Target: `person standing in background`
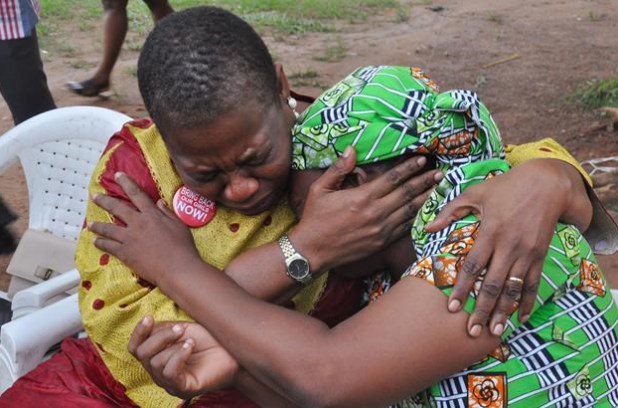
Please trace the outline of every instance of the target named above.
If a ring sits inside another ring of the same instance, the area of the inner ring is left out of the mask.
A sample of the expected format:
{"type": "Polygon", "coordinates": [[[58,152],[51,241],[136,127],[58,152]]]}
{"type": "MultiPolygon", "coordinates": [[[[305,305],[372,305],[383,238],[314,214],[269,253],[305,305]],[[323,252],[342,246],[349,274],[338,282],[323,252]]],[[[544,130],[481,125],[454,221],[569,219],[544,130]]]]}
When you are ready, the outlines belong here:
{"type": "MultiPolygon", "coordinates": [[[[106,91],[109,90],[111,73],[120,53],[122,45],[125,39],[128,27],[127,6],[129,0],[102,0],[104,12],[104,39],[103,58],[98,67],[94,75],[90,78],[80,82],[71,81],[67,84],[67,88],[72,92],[78,95],[89,97],[97,96],[106,91]]],[[[143,0],[149,8],[153,18],[156,23],[161,19],[174,11],[167,0],[143,0]]]]}
{"type": "Polygon", "coordinates": [[[12,114],[15,125],[35,115],[56,107],[48,87],[39,50],[38,41],[35,27],[39,19],[40,4],[38,0],[0,0],[0,91],[12,114]]]}
{"type": "MultiPolygon", "coordinates": [[[[40,5],[39,0],[0,0],[0,93],[10,109],[14,124],[16,125],[40,113],[56,108],[55,104],[49,89],[40,54],[36,29],[36,25],[39,19],[40,5]]],[[[0,198],[0,254],[12,253],[16,247],[16,240],[7,225],[17,218],[9,209],[0,198]]],[[[10,304],[0,298],[0,325],[10,319],[10,304]]]]}

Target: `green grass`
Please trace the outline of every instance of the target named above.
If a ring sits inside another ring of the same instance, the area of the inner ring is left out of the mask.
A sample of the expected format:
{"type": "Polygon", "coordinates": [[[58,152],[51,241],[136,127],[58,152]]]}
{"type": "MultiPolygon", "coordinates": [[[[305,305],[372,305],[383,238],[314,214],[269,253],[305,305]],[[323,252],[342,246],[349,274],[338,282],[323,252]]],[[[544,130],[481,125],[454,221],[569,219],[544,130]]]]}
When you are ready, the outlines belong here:
{"type": "MultiPolygon", "coordinates": [[[[214,5],[228,9],[250,22],[258,31],[271,30],[282,33],[329,32],[335,31],[335,21],[340,20],[351,22],[361,21],[385,8],[400,8],[399,0],[235,0],[171,0],[170,4],[177,10],[202,5],[214,5]]],[[[63,25],[74,20],[81,31],[87,31],[87,27],[93,27],[102,17],[102,7],[99,0],[41,0],[42,18],[39,29],[43,37],[62,30],[63,25]]],[[[149,11],[143,2],[134,0],[128,3],[129,25],[129,32],[136,33],[142,38],[153,27],[149,11]]]]}
{"type": "Polygon", "coordinates": [[[312,57],[314,60],[324,62],[337,62],[342,60],[347,54],[347,47],[341,38],[342,37],[336,37],[334,44],[324,49],[323,53],[312,57]]]}
{"type": "Polygon", "coordinates": [[[318,80],[319,76],[320,76],[318,72],[312,69],[307,69],[307,70],[295,72],[289,75],[288,74],[288,79],[294,87],[313,87],[322,88],[322,84],[318,80]]]}
{"type": "MultiPolygon", "coordinates": [[[[292,34],[302,34],[310,32],[319,32],[328,33],[339,32],[346,29],[346,23],[356,23],[364,21],[370,16],[388,12],[394,14],[397,22],[403,22],[409,20],[410,4],[397,0],[169,0],[175,10],[202,5],[213,5],[225,8],[244,18],[261,34],[272,34],[276,41],[292,43],[301,36],[288,37],[292,34]]],[[[100,0],[41,0],[41,20],[37,26],[38,37],[45,62],[63,58],[70,58],[68,65],[77,69],[85,65],[85,54],[100,54],[103,40],[102,26],[103,12],[100,0]],[[88,35],[88,41],[77,42],[73,40],[84,36],[88,35]]],[[[129,52],[139,52],[146,37],[154,25],[149,10],[143,1],[133,0],[128,3],[129,28],[123,49],[129,52]]],[[[318,61],[335,62],[346,57],[347,47],[337,34],[331,41],[332,46],[324,49],[322,53],[314,57],[318,61]]],[[[297,82],[311,86],[321,86],[316,78],[297,78],[297,82]]],[[[431,1],[421,0],[421,4],[430,4],[431,1]]]]}
{"type": "Polygon", "coordinates": [[[487,21],[492,22],[498,24],[502,24],[504,21],[504,17],[500,14],[494,11],[491,11],[486,14],[485,19],[487,21]]]}
{"type": "Polygon", "coordinates": [[[613,79],[592,79],[583,84],[576,89],[571,98],[577,103],[585,107],[592,109],[607,106],[618,107],[618,76],[613,79]]]}
{"type": "Polygon", "coordinates": [[[604,18],[604,14],[596,12],[597,11],[591,10],[590,10],[588,14],[588,17],[590,21],[595,22],[602,20],[604,18]]]}

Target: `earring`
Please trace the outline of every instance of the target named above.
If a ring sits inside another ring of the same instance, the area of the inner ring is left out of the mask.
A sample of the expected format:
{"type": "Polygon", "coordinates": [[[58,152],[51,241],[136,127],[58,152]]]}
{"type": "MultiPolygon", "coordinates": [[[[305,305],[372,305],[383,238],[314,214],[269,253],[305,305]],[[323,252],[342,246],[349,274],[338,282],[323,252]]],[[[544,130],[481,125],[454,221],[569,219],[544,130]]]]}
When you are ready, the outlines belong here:
{"type": "Polygon", "coordinates": [[[296,110],[297,104],[297,103],[296,99],[292,97],[288,97],[287,100],[289,106],[292,110],[296,119],[298,119],[300,115],[299,114],[296,110]]]}

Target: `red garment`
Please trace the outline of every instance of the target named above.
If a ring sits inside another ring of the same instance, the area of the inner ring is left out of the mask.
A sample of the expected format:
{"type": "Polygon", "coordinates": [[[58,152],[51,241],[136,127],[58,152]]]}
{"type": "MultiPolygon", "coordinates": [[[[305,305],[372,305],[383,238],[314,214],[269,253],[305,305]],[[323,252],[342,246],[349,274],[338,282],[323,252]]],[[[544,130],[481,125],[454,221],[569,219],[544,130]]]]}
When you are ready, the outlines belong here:
{"type": "Polygon", "coordinates": [[[20,379],[0,397],[0,408],[31,407],[60,408],[81,408],[136,407],[124,394],[124,387],[116,381],[101,360],[93,344],[87,339],[78,340],[70,338],[62,342],[60,351],[51,358],[20,379]]]}

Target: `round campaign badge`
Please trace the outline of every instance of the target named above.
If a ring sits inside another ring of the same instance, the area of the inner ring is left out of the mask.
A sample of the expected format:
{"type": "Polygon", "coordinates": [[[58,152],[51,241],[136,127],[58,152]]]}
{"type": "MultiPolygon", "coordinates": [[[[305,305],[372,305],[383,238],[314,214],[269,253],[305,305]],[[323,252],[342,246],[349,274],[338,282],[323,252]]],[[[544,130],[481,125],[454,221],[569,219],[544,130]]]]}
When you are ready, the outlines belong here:
{"type": "Polygon", "coordinates": [[[193,191],[185,186],[181,186],[176,192],[173,198],[173,208],[175,213],[181,220],[184,224],[190,227],[201,227],[210,222],[216,213],[216,206],[215,202],[193,191]]]}

